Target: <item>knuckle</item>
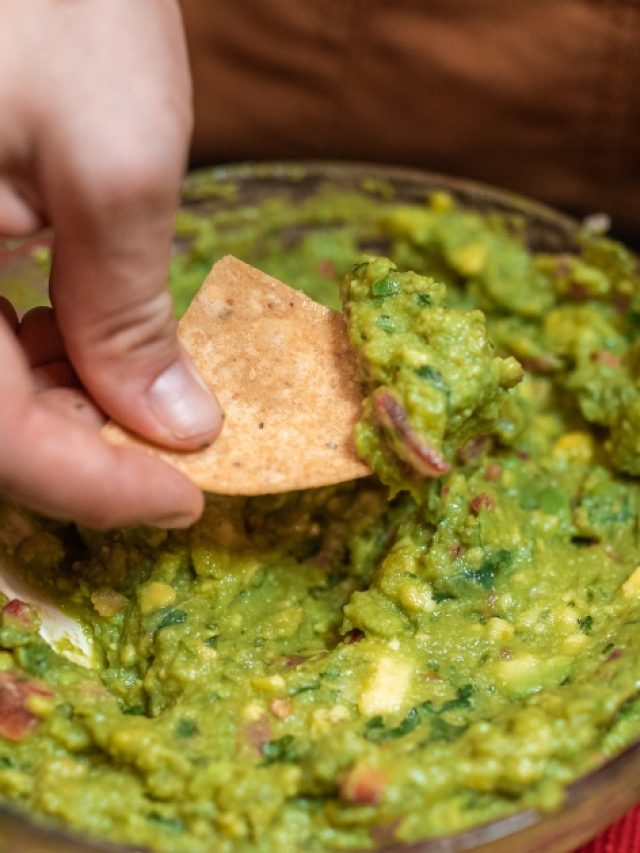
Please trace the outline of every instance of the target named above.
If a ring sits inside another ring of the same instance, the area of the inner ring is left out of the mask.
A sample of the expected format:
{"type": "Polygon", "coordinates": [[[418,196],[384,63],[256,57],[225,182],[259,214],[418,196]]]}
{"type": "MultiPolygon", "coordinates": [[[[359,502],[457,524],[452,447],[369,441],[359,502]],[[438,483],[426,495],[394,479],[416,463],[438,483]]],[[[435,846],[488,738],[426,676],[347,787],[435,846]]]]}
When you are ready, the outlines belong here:
{"type": "Polygon", "coordinates": [[[170,126],[162,122],[152,135],[145,133],[125,133],[94,150],[91,161],[85,164],[81,181],[87,193],[95,197],[96,207],[111,210],[153,210],[175,204],[184,167],[186,152],[186,145],[182,138],[188,135],[179,126],[170,126]]]}
{"type": "Polygon", "coordinates": [[[129,298],[98,317],[89,325],[85,326],[86,345],[81,348],[90,352],[90,358],[111,367],[117,360],[129,369],[142,363],[155,364],[173,357],[177,343],[177,321],[173,313],[171,296],[166,289],[147,298],[129,298]]]}
{"type": "Polygon", "coordinates": [[[155,210],[174,203],[179,183],[178,171],[171,159],[155,152],[148,152],[147,156],[132,154],[118,158],[110,163],[109,171],[102,181],[102,201],[111,208],[148,209],[155,210]]]}

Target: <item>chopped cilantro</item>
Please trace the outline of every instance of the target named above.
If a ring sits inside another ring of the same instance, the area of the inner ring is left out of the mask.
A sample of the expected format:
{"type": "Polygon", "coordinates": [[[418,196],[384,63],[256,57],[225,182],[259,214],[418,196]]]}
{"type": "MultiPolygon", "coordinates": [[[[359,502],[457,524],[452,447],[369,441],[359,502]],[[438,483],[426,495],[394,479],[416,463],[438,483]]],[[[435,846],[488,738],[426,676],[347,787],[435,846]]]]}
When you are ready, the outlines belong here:
{"type": "Polygon", "coordinates": [[[456,596],[448,592],[435,590],[432,594],[433,600],[437,603],[441,603],[448,600],[452,600],[456,598],[456,596]]]}
{"type": "Polygon", "coordinates": [[[585,634],[590,634],[592,630],[594,622],[593,618],[589,613],[587,616],[581,617],[577,620],[580,631],[585,634]]]}
{"type": "Polygon", "coordinates": [[[178,818],[163,815],[157,812],[152,812],[147,815],[147,820],[160,825],[168,829],[178,832],[183,832],[185,827],[182,821],[178,818]]]}
{"type": "Polygon", "coordinates": [[[483,588],[488,589],[493,588],[495,578],[498,570],[511,564],[511,552],[505,549],[500,549],[493,554],[487,557],[477,570],[466,570],[464,574],[466,578],[480,584],[483,588]]]}
{"type": "Polygon", "coordinates": [[[189,738],[198,733],[198,724],[192,719],[185,718],[180,720],[179,720],[174,729],[174,733],[177,738],[189,738]]]}
{"type": "Polygon", "coordinates": [[[618,710],[615,717],[615,721],[631,716],[638,709],[638,701],[640,697],[636,696],[632,696],[621,705],[618,710]]]}
{"type": "Polygon", "coordinates": [[[320,689],[320,684],[317,682],[311,682],[294,687],[289,691],[289,695],[293,696],[298,695],[305,692],[314,691],[320,689]]]}
{"type": "Polygon", "coordinates": [[[471,699],[474,689],[472,684],[467,684],[457,689],[456,699],[449,700],[443,704],[440,710],[443,712],[471,707],[471,699]]]}
{"type": "Polygon", "coordinates": [[[428,381],[435,387],[443,391],[448,391],[448,387],[441,373],[435,368],[430,365],[426,364],[418,367],[415,372],[419,377],[428,381]]]}
{"type": "Polygon", "coordinates": [[[185,623],[187,619],[187,615],[185,611],[180,609],[169,609],[165,611],[156,628],[156,632],[168,627],[179,625],[185,623]]]}
{"type": "Polygon", "coordinates": [[[261,750],[265,760],[263,764],[268,765],[275,763],[296,763],[301,757],[301,752],[300,747],[292,735],[286,735],[278,739],[272,740],[263,744],[261,750]]]}
{"type": "Polygon", "coordinates": [[[422,717],[428,720],[430,728],[430,737],[426,744],[430,741],[451,741],[458,737],[467,727],[466,725],[457,726],[449,723],[440,716],[440,711],[435,709],[431,701],[427,701],[418,707],[422,717]]]}
{"type": "Polygon", "coordinates": [[[410,733],[417,727],[421,720],[419,712],[416,708],[412,708],[401,722],[396,727],[389,729],[385,729],[382,717],[377,716],[368,721],[365,737],[370,740],[377,742],[387,740],[397,739],[410,733]]]}
{"type": "Polygon", "coordinates": [[[371,292],[374,297],[387,297],[399,293],[401,289],[399,283],[388,277],[373,283],[371,287],[371,292]]]}
{"type": "Polygon", "coordinates": [[[338,680],[340,678],[341,672],[340,668],[337,666],[329,666],[324,672],[320,673],[320,678],[324,679],[331,682],[338,680]]]}
{"type": "Polygon", "coordinates": [[[392,318],[388,315],[379,315],[375,321],[376,326],[391,335],[394,331],[394,324],[392,318]]]}

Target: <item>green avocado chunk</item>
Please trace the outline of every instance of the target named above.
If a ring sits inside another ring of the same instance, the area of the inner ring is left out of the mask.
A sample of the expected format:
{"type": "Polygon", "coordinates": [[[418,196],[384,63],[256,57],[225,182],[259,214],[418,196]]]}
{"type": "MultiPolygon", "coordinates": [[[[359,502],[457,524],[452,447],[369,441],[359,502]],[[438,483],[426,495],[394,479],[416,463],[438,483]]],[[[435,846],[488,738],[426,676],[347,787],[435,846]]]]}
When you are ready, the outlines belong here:
{"type": "Polygon", "coordinates": [[[490,435],[495,429],[508,390],[520,381],[524,372],[514,357],[497,357],[488,336],[483,312],[450,307],[446,303],[446,285],[412,272],[400,272],[390,260],[378,256],[357,264],[343,282],[341,292],[351,342],[360,354],[360,377],[367,391],[362,418],[356,429],[356,448],[381,480],[395,492],[403,488],[412,489],[420,479],[440,477],[450,471],[454,452],[474,437],[490,435]]]}

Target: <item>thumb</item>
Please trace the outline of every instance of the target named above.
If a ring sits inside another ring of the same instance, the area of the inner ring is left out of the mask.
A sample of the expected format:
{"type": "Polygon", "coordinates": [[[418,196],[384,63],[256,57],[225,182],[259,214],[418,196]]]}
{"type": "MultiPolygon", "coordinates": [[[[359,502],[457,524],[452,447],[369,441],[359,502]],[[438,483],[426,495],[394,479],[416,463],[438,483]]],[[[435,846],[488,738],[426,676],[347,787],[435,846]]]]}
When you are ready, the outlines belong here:
{"type": "Polygon", "coordinates": [[[221,410],[177,340],[177,325],[166,283],[173,233],[173,220],[178,197],[179,175],[167,180],[167,169],[152,169],[148,161],[128,164],[129,168],[115,170],[117,184],[103,178],[73,187],[67,183],[64,193],[50,196],[51,217],[55,224],[51,289],[54,308],[71,363],[90,394],[108,415],[142,436],[167,446],[189,449],[208,443],[218,434],[221,424],[221,410]]]}

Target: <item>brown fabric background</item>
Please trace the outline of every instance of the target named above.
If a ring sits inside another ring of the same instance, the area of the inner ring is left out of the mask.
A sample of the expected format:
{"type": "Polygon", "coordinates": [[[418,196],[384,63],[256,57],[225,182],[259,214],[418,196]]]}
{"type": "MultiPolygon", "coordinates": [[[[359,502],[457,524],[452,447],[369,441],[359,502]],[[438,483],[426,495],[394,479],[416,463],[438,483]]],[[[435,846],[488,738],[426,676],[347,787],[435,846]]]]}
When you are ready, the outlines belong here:
{"type": "Polygon", "coordinates": [[[182,0],[194,74],[196,117],[193,156],[197,164],[249,159],[294,158],[341,158],[406,164],[493,182],[578,212],[608,210],[620,226],[640,232],[640,0],[182,0]]]}

